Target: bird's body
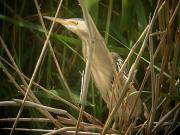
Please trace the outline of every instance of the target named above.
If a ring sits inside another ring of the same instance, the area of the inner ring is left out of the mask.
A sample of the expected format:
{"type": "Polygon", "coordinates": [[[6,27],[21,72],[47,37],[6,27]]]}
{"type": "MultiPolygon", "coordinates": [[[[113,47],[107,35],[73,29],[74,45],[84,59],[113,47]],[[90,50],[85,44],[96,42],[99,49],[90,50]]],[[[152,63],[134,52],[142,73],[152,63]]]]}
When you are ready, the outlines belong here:
{"type": "MultiPolygon", "coordinates": [[[[123,62],[121,58],[115,53],[110,53],[105,44],[104,40],[101,36],[98,31],[94,31],[95,36],[95,42],[93,47],[92,64],[91,68],[92,76],[94,80],[96,86],[100,92],[101,95],[107,105],[110,113],[115,105],[116,105],[119,98],[124,85],[127,79],[128,71],[123,71],[120,75],[119,72],[123,62]]],[[[142,109],[141,106],[141,102],[139,98],[138,100],[135,108],[129,120],[129,117],[130,113],[137,96],[137,92],[132,83],[131,85],[129,85],[127,93],[118,111],[114,117],[114,123],[113,127],[116,129],[120,128],[123,124],[128,124],[130,120],[140,115],[142,109]]],[[[75,19],[71,18],[73,19],[57,19],[56,21],[60,23],[68,29],[79,36],[82,41],[82,50],[85,61],[87,59],[87,55],[89,51],[89,47],[91,46],[91,42],[87,27],[85,23],[82,19],[75,19]]],[[[55,18],[49,17],[44,17],[47,19],[52,20],[55,18]]]]}
{"type": "MultiPolygon", "coordinates": [[[[101,95],[106,102],[108,98],[109,100],[109,95],[108,91],[111,89],[113,77],[114,71],[113,66],[114,68],[113,61],[110,56],[108,52],[105,47],[99,46],[94,46],[94,50],[92,58],[92,63],[91,70],[94,81],[96,86],[100,91],[101,95]],[[106,59],[107,62],[105,64],[103,60],[104,59],[106,59]],[[98,50],[104,51],[102,52],[104,53],[99,53],[99,51],[98,50]],[[99,68],[100,67],[102,68],[99,68]]],[[[87,50],[86,45],[84,46],[83,44],[83,55],[86,59],[87,52],[88,48],[87,50]]]]}

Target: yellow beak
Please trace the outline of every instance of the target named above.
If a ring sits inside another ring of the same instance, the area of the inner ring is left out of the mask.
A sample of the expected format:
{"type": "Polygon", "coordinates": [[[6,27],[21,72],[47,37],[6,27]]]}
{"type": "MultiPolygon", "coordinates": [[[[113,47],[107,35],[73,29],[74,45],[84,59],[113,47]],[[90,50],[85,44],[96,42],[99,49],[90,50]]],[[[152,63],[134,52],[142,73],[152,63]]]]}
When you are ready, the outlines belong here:
{"type": "Polygon", "coordinates": [[[67,24],[68,21],[64,20],[65,19],[57,18],[55,19],[54,17],[44,16],[42,17],[48,20],[53,21],[55,20],[55,22],[63,24],[67,24]]]}
{"type": "Polygon", "coordinates": [[[66,26],[71,25],[77,25],[77,21],[75,21],[68,19],[57,18],[55,19],[54,17],[44,16],[42,17],[48,20],[53,21],[55,20],[56,23],[59,23],[66,26]]]}

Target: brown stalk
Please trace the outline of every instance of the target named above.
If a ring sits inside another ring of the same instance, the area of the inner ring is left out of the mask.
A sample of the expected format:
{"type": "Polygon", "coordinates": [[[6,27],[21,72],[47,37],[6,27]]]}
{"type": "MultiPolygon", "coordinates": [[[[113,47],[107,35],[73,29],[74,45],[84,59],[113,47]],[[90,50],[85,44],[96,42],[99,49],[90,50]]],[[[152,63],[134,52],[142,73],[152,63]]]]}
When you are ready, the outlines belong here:
{"type": "Polygon", "coordinates": [[[147,31],[145,39],[138,55],[135,61],[133,66],[132,66],[130,71],[129,74],[128,78],[124,86],[123,87],[121,94],[121,96],[120,96],[116,105],[113,109],[108,118],[106,121],[105,125],[103,129],[102,134],[104,135],[106,131],[108,128],[109,127],[114,115],[117,111],[119,107],[120,106],[123,99],[126,93],[128,85],[129,85],[131,79],[135,69],[136,69],[140,61],[142,54],[143,53],[146,46],[148,37],[150,32],[151,27],[152,28],[156,18],[160,4],[160,1],[162,0],[159,0],[155,10],[151,21],[149,25],[149,27],[147,31]]]}
{"type": "MultiPolygon", "coordinates": [[[[50,37],[51,33],[53,29],[53,27],[55,23],[55,22],[54,20],[52,24],[49,32],[43,47],[38,60],[33,73],[30,81],[25,94],[22,104],[17,115],[17,118],[13,125],[12,129],[10,133],[10,135],[12,135],[17,124],[19,118],[23,110],[25,101],[26,101],[28,94],[32,85],[33,80],[34,80],[39,67],[42,59],[44,55],[44,53],[46,49],[48,44],[47,44],[50,37]]],[[[59,12],[61,6],[62,0],[61,0],[58,6],[55,16],[56,19],[59,12]]],[[[57,127],[61,127],[60,125],[57,127]]]]}
{"type": "MultiPolygon", "coordinates": [[[[49,90],[45,88],[37,83],[33,81],[33,85],[35,86],[46,93],[55,98],[55,99],[60,101],[71,107],[77,111],[81,110],[80,109],[79,107],[66,100],[61,97],[56,95],[49,90]]],[[[88,113],[84,111],[83,114],[88,120],[89,121],[92,123],[102,125],[102,124],[99,120],[88,113]]],[[[10,63],[0,56],[0,60],[1,60],[13,69],[15,70],[15,69],[10,63]]],[[[11,81],[12,79],[13,84],[16,86],[18,85],[14,80],[12,76],[11,76],[9,72],[10,77],[9,78],[11,81]]],[[[20,88],[20,86],[18,87],[15,87],[19,90],[25,92],[21,89],[25,89],[25,88],[22,84],[20,88]]],[[[29,82],[30,80],[29,78],[22,73],[21,75],[29,82]]],[[[3,69],[5,68],[6,69],[3,65],[4,68],[3,69]]],[[[30,98],[29,100],[31,101],[30,98]]],[[[0,64],[1,66],[1,62],[0,64]]]]}

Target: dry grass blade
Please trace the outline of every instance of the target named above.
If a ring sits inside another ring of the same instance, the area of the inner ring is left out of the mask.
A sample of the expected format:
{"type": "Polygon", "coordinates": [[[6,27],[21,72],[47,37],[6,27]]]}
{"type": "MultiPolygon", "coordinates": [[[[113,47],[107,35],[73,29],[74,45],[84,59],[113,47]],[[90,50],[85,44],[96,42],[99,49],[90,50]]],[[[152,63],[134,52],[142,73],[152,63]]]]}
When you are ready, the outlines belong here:
{"type": "MultiPolygon", "coordinates": [[[[11,81],[17,89],[18,90],[24,95],[25,95],[25,91],[26,89],[25,87],[21,87],[22,85],[21,86],[16,82],[14,78],[8,71],[1,61],[0,62],[0,66],[3,70],[5,74],[9,79],[10,81],[11,79],[11,81]]],[[[42,114],[51,120],[54,124],[55,126],[56,124],[55,120],[48,111],[40,109],[41,108],[37,108],[42,114]]],[[[28,95],[28,100],[36,102],[36,103],[40,104],[39,100],[36,98],[34,94],[30,91],[31,92],[29,96],[28,95]]],[[[12,66],[15,71],[16,69],[16,73],[18,69],[13,67],[12,65],[11,68],[12,66]]],[[[22,75],[21,73],[21,77],[23,77],[22,75]]],[[[0,59],[3,60],[4,62],[4,59],[0,59]]],[[[27,83],[23,84],[26,85],[26,84],[27,83]]]]}
{"type": "MultiPolygon", "coordinates": [[[[55,98],[55,99],[60,101],[64,103],[70,107],[76,110],[77,111],[81,110],[80,109],[79,107],[66,100],[61,97],[56,95],[49,90],[47,89],[35,82],[33,82],[34,87],[35,86],[49,95],[55,98]]],[[[4,72],[8,77],[17,89],[23,94],[25,94],[24,89],[25,91],[25,87],[21,85],[20,87],[15,80],[14,80],[12,75],[9,73],[5,67],[2,62],[6,63],[9,67],[10,66],[14,71],[15,69],[10,63],[0,56],[0,61],[1,59],[0,64],[1,68],[5,71],[4,72]]],[[[88,113],[84,111],[83,114],[87,119],[90,122],[96,124],[102,125],[102,123],[97,119],[88,113]]],[[[21,72],[21,76],[23,76],[27,81],[28,83],[30,80],[30,79],[22,73],[21,72]]],[[[27,99],[31,101],[31,98],[27,99]]]]}
{"type": "MultiPolygon", "coordinates": [[[[155,101],[156,93],[155,95],[156,91],[156,88],[155,90],[156,84],[155,84],[157,80],[155,77],[155,74],[153,66],[154,66],[153,51],[154,49],[153,48],[154,44],[153,46],[153,40],[151,36],[149,36],[149,40],[150,56],[150,65],[151,77],[151,81],[152,97],[152,104],[149,123],[148,122],[147,134],[151,134],[151,128],[152,128],[155,116],[156,109],[156,105],[157,103],[155,101]]],[[[151,28],[150,33],[152,33],[152,29],[151,28]]]]}
{"type": "MultiPolygon", "coordinates": [[[[172,44],[171,34],[172,30],[171,29],[176,16],[180,5],[180,1],[178,1],[178,2],[172,14],[172,15],[169,20],[167,20],[168,22],[166,28],[163,28],[167,30],[166,40],[165,40],[162,42],[166,45],[164,46],[163,47],[163,54],[161,66],[160,79],[159,77],[160,82],[159,80],[160,83],[159,86],[162,90],[163,82],[164,78],[163,73],[168,64],[168,58],[170,51],[169,53],[170,49],[170,45],[168,44],[172,44]],[[166,42],[167,39],[167,44],[166,42]]],[[[161,117],[163,117],[165,113],[170,102],[170,100],[167,96],[165,99],[165,104],[163,108],[163,110],[161,114],[161,117]]],[[[174,90],[170,89],[169,89],[171,94],[173,93],[172,91],[174,90]]]]}
{"type": "Polygon", "coordinates": [[[90,71],[92,60],[93,49],[95,41],[95,36],[96,36],[98,35],[94,35],[94,29],[96,29],[94,25],[93,26],[93,21],[92,21],[87,9],[85,5],[83,0],[79,0],[79,3],[82,9],[84,18],[87,25],[88,30],[90,34],[89,33],[90,38],[91,46],[89,47],[87,59],[85,71],[85,74],[83,80],[82,86],[81,88],[82,94],[81,107],[77,123],[76,128],[76,134],[78,134],[79,126],[81,120],[82,114],[83,111],[85,106],[86,100],[88,89],[89,82],[90,78],[91,71],[90,71]]]}
{"type": "Polygon", "coordinates": [[[0,16],[0,22],[2,21],[0,29],[0,73],[2,73],[0,77],[1,94],[0,95],[0,110],[2,110],[0,117],[0,129],[2,134],[40,134],[51,135],[55,134],[82,135],[103,135],[107,134],[136,135],[141,135],[162,134],[167,135],[178,134],[178,130],[180,126],[179,118],[180,112],[179,92],[180,84],[180,64],[178,60],[180,57],[180,33],[179,22],[180,0],[161,0],[145,3],[141,0],[137,1],[123,1],[113,0],[108,2],[96,0],[88,1],[82,0],[70,1],[43,1],[33,0],[34,7],[31,9],[29,1],[24,1],[21,5],[16,0],[13,4],[8,1],[0,1],[3,10],[0,16]],[[51,23],[46,22],[42,19],[48,19],[51,23]],[[46,23],[50,26],[48,29],[45,25],[46,23]],[[60,18],[57,17],[60,11],[60,18]],[[55,17],[51,16],[55,13],[55,17]]]}
{"type": "Polygon", "coordinates": [[[131,49],[127,57],[123,63],[123,64],[119,72],[118,73],[119,75],[122,74],[122,73],[125,69],[127,65],[129,60],[137,48],[140,44],[141,40],[142,41],[146,34],[149,27],[149,26],[148,24],[136,42],[131,49]]]}
{"type": "MultiPolygon", "coordinates": [[[[67,132],[68,134],[68,131],[72,131],[73,134],[77,133],[76,132],[76,127],[63,127],[65,128],[61,128],[48,133],[42,135],[49,135],[62,134],[63,132],[67,132]]],[[[88,130],[101,130],[97,127],[91,126],[86,126],[82,127],[78,127],[83,130],[83,129],[88,130]]],[[[89,134],[90,135],[94,135],[95,134],[96,135],[100,135],[100,133],[91,132],[83,132],[86,133],[85,135],[89,134]]],[[[80,131],[79,132],[78,130],[78,135],[82,133],[84,133],[80,131]]]]}
{"type": "MultiPolygon", "coordinates": [[[[19,118],[23,110],[25,101],[26,101],[28,94],[29,91],[32,85],[33,80],[34,80],[39,67],[44,54],[48,44],[48,41],[52,32],[54,24],[55,24],[55,22],[54,20],[52,24],[49,32],[45,42],[44,44],[38,60],[33,73],[30,81],[25,94],[22,104],[17,115],[17,118],[13,125],[12,129],[10,133],[10,135],[12,135],[17,124],[19,118]]],[[[61,6],[62,0],[61,0],[58,6],[55,16],[56,19],[59,12],[61,6]]]]}
{"type": "MultiPolygon", "coordinates": [[[[20,128],[16,128],[15,131],[22,131],[31,132],[40,133],[38,132],[43,133],[52,132],[56,130],[52,130],[40,129],[34,129],[20,128]]],[[[99,135],[99,133],[85,132],[81,131],[80,130],[79,135],[99,135]]],[[[74,135],[75,133],[75,131],[65,131],[69,134],[67,135],[74,135]]],[[[11,128],[0,128],[0,129],[5,130],[11,130],[11,128]]]]}
{"type": "Polygon", "coordinates": [[[123,87],[121,94],[121,96],[120,96],[116,105],[113,109],[108,118],[106,121],[104,128],[102,132],[103,135],[105,134],[111,122],[114,115],[117,111],[126,93],[127,88],[129,84],[135,69],[137,68],[137,64],[138,65],[141,58],[143,52],[146,46],[148,37],[150,32],[151,27],[152,28],[156,18],[157,14],[160,4],[160,0],[159,0],[155,10],[151,21],[149,25],[148,31],[147,31],[145,39],[138,55],[135,61],[133,66],[131,68],[131,72],[129,72],[129,75],[127,80],[123,87]]]}
{"type": "Polygon", "coordinates": [[[175,42],[174,53],[173,60],[171,76],[170,85],[169,89],[170,93],[172,96],[176,95],[175,86],[175,78],[176,72],[177,66],[176,68],[177,64],[177,60],[179,52],[180,40],[180,28],[179,28],[176,33],[175,42]]]}
{"type": "MultiPolygon", "coordinates": [[[[52,130],[38,129],[34,129],[20,128],[15,128],[15,131],[23,131],[30,132],[34,132],[39,133],[37,132],[44,133],[54,131],[52,130]]],[[[12,128],[0,128],[0,129],[5,130],[12,130],[12,128]]]]}
{"type": "Polygon", "coordinates": [[[108,38],[110,25],[112,12],[111,13],[113,5],[113,0],[112,0],[110,1],[109,2],[108,12],[106,26],[105,39],[105,43],[108,44],[108,38]]]}
{"type": "MultiPolygon", "coordinates": [[[[50,40],[48,40],[49,47],[54,60],[56,66],[60,76],[62,78],[64,85],[66,88],[69,94],[71,100],[75,105],[75,101],[72,95],[72,93],[64,77],[60,67],[57,59],[51,44],[50,40]]],[[[44,32],[47,39],[48,33],[44,23],[42,15],[40,11],[40,8],[37,1],[38,0],[34,0],[35,5],[39,16],[42,27],[44,30],[44,32]]]]}
{"type": "MultiPolygon", "coordinates": [[[[45,118],[20,118],[19,121],[22,122],[51,122],[49,119],[45,118]]],[[[2,118],[1,117],[0,122],[7,122],[14,121],[17,119],[15,118],[2,118]]]]}
{"type": "MultiPolygon", "coordinates": [[[[74,121],[76,121],[76,119],[65,110],[55,108],[42,105],[34,103],[29,101],[25,101],[25,105],[28,106],[38,108],[38,107],[48,111],[51,112],[52,112],[59,115],[62,114],[60,115],[65,115],[66,116],[74,121]]],[[[18,99],[12,99],[16,102],[22,104],[23,101],[18,99]]]]}
{"type": "Polygon", "coordinates": [[[166,133],[168,134],[166,135],[171,135],[174,130],[178,127],[180,126],[180,125],[180,123],[178,121],[179,118],[178,118],[180,115],[180,109],[178,109],[175,114],[173,120],[172,125],[171,123],[171,127],[170,125],[169,128],[166,133]],[[178,126],[175,124],[179,124],[178,126]]]}
{"type": "Polygon", "coordinates": [[[152,132],[153,133],[157,130],[158,130],[159,127],[168,119],[169,119],[172,114],[177,111],[178,108],[179,110],[180,104],[179,102],[175,107],[161,118],[157,123],[153,129],[152,132]]]}

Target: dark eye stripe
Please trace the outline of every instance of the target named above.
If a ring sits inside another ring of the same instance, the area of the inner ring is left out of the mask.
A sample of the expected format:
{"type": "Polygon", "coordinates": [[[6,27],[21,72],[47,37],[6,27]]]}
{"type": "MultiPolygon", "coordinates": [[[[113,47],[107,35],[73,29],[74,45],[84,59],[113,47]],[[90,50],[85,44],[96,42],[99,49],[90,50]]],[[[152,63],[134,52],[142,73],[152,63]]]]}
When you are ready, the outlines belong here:
{"type": "Polygon", "coordinates": [[[69,21],[73,24],[76,25],[78,25],[78,22],[73,21],[69,21]]]}

